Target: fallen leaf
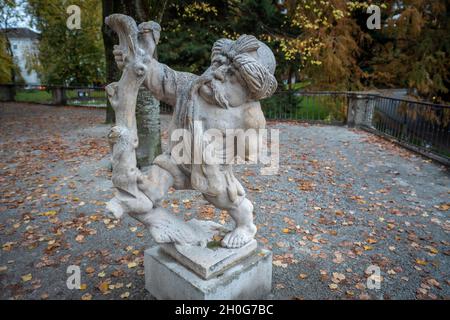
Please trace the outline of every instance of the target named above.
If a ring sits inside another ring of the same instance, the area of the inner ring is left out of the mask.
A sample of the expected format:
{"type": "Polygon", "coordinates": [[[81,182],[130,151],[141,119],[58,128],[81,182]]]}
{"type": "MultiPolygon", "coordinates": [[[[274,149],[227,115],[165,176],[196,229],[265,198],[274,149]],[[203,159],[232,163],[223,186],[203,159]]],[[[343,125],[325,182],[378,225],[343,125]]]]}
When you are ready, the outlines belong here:
{"type": "Polygon", "coordinates": [[[52,210],[39,214],[42,216],[53,216],[57,214],[57,211],[53,210],[52,210]]]}
{"type": "Polygon", "coordinates": [[[97,288],[103,293],[105,294],[106,293],[109,291],[109,284],[106,280],[105,282],[101,282],[98,286],[97,288]]]}
{"type": "Polygon", "coordinates": [[[91,267],[87,267],[86,269],[86,273],[90,274],[94,272],[96,270],[94,268],[90,266],[91,267]]]}
{"type": "Polygon", "coordinates": [[[417,259],[416,258],[416,262],[415,260],[416,264],[418,264],[424,266],[428,264],[425,260],[417,259]]]}
{"type": "Polygon", "coordinates": [[[32,279],[32,275],[30,272],[29,274],[23,275],[21,278],[23,282],[26,282],[31,280],[32,279]]]}
{"type": "Polygon", "coordinates": [[[84,294],[81,298],[83,300],[90,300],[92,299],[92,295],[89,293],[84,294]]]}

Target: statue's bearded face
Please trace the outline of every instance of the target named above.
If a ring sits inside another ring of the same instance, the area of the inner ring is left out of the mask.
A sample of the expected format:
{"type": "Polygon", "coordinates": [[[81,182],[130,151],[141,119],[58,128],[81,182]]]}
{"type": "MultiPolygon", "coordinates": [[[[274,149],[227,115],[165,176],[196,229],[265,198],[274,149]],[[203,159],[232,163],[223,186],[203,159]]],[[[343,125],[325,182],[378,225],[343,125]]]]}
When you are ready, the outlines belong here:
{"type": "Polygon", "coordinates": [[[205,82],[199,89],[200,96],[209,103],[212,104],[217,105],[223,108],[237,107],[249,101],[249,97],[248,90],[238,70],[230,62],[227,58],[221,55],[217,55],[213,60],[211,65],[201,77],[205,77],[205,82]]]}

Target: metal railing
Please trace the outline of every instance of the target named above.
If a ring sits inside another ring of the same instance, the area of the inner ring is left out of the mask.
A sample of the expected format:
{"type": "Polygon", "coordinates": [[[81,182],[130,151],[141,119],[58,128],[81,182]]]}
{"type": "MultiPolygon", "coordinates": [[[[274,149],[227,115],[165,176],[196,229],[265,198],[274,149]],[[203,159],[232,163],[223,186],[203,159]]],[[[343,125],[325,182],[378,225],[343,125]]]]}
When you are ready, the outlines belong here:
{"type": "Polygon", "coordinates": [[[86,87],[84,86],[66,86],[44,85],[0,85],[0,101],[7,101],[26,102],[46,104],[79,106],[98,107],[106,107],[106,95],[103,87],[99,86],[86,87]]]}
{"type": "Polygon", "coordinates": [[[423,102],[419,102],[379,96],[370,96],[366,117],[363,127],[394,139],[399,142],[427,155],[432,154],[450,161],[450,105],[441,105],[423,102]]]}
{"type": "MultiPolygon", "coordinates": [[[[94,86],[90,87],[80,86],[65,86],[43,85],[22,85],[0,84],[0,101],[6,101],[25,102],[41,104],[78,106],[91,107],[107,107],[107,98],[104,86],[94,86]]],[[[173,107],[161,102],[160,105],[160,112],[164,114],[169,114],[173,112],[173,107]]]]}

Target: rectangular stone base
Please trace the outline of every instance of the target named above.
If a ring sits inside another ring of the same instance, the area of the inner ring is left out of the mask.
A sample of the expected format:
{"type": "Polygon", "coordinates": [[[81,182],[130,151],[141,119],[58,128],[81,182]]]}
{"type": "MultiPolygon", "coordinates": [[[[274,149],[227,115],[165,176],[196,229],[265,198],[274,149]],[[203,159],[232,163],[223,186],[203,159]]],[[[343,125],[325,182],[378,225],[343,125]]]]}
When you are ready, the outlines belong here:
{"type": "Polygon", "coordinates": [[[182,300],[248,300],[263,299],[271,292],[272,274],[272,252],[264,249],[258,249],[252,254],[224,272],[224,273],[207,280],[203,279],[193,272],[177,262],[171,257],[162,251],[158,245],[145,251],[144,257],[145,275],[145,288],[157,299],[182,300]]]}

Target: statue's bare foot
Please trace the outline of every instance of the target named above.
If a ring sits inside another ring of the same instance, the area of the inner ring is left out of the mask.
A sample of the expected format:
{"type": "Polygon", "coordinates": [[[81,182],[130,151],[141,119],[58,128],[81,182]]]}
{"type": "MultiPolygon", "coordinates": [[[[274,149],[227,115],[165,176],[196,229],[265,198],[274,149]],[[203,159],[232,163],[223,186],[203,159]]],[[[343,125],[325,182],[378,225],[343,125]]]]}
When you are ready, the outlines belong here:
{"type": "Polygon", "coordinates": [[[198,237],[190,230],[185,230],[181,229],[173,230],[159,227],[150,227],[149,229],[152,236],[157,243],[172,243],[182,245],[195,245],[204,246],[202,239],[198,237]]]}
{"type": "Polygon", "coordinates": [[[256,228],[253,224],[250,226],[240,226],[236,228],[225,236],[221,243],[223,247],[230,248],[230,249],[239,248],[250,242],[254,237],[256,233],[256,228]]]}
{"type": "Polygon", "coordinates": [[[152,236],[157,243],[174,243],[180,245],[195,245],[204,246],[207,242],[207,235],[202,232],[197,231],[184,221],[170,214],[161,208],[157,208],[142,221],[147,225],[152,236]]]}

